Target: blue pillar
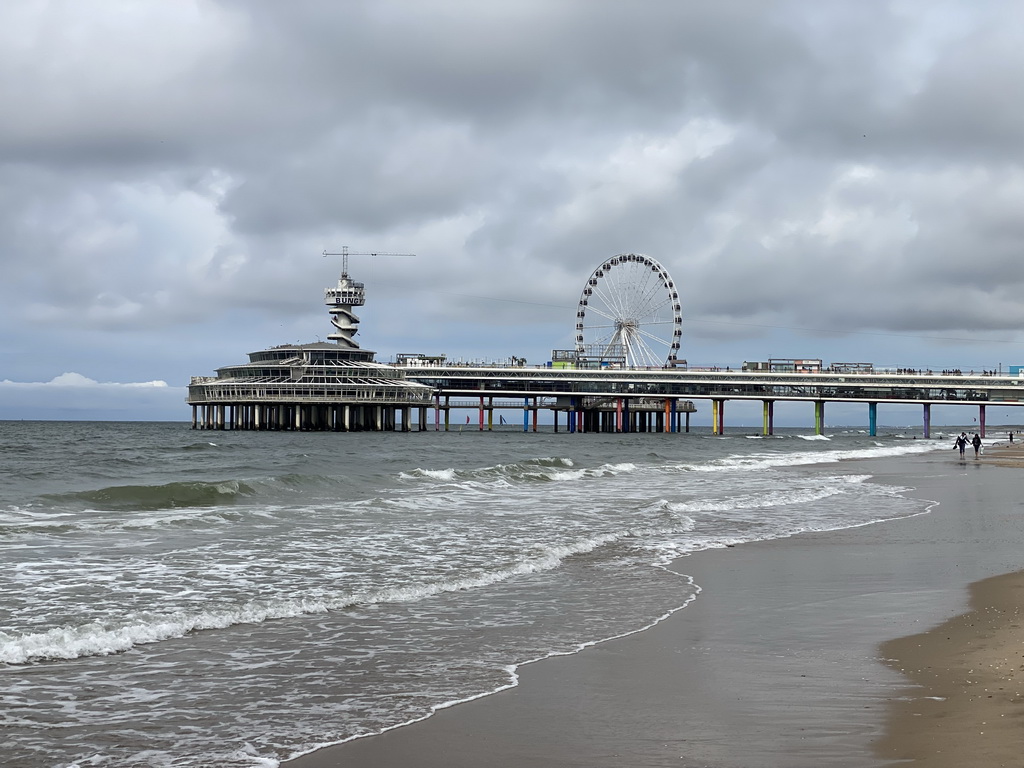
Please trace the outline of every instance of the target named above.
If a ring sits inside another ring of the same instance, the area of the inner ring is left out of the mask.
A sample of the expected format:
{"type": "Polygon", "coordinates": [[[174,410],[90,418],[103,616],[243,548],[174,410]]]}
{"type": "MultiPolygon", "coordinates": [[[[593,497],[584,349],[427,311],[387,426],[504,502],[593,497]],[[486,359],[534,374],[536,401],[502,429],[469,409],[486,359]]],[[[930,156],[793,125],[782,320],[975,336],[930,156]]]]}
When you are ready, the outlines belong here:
{"type": "Polygon", "coordinates": [[[869,402],[869,435],[873,437],[877,435],[877,402],[869,402]]]}
{"type": "Polygon", "coordinates": [[[930,438],[930,403],[925,403],[923,406],[923,418],[924,438],[930,438]]]}
{"type": "Polygon", "coordinates": [[[677,402],[677,398],[672,398],[671,403],[671,426],[670,431],[675,434],[678,430],[678,423],[677,402]]]}
{"type": "Polygon", "coordinates": [[[570,407],[567,413],[568,421],[568,431],[570,434],[576,431],[576,397],[570,397],[570,407]]]}
{"type": "Polygon", "coordinates": [[[529,429],[529,397],[524,397],[523,424],[523,431],[528,433],[529,429]]]}

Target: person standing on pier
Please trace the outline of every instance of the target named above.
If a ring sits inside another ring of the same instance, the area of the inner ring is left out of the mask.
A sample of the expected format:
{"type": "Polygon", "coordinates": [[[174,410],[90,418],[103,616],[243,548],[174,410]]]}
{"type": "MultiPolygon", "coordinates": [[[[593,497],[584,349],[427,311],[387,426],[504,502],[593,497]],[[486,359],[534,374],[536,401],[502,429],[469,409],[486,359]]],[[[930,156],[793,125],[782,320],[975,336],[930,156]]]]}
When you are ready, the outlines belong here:
{"type": "Polygon", "coordinates": [[[966,432],[962,432],[957,438],[955,442],[955,447],[959,449],[959,453],[961,458],[963,458],[965,453],[965,449],[969,441],[967,437],[966,432]]]}
{"type": "Polygon", "coordinates": [[[976,460],[978,457],[980,448],[982,444],[982,441],[978,433],[975,433],[971,441],[971,443],[974,449],[976,460]]]}

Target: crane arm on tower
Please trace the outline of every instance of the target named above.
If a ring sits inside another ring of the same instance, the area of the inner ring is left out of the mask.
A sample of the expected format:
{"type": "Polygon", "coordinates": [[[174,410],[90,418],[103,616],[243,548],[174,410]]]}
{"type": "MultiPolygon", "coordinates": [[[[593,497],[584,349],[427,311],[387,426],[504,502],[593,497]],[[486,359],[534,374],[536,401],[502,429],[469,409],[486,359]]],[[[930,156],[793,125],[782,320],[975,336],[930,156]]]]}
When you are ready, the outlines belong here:
{"type": "Polygon", "coordinates": [[[351,252],[347,246],[343,246],[341,252],[330,252],[325,249],[323,252],[323,257],[332,256],[342,256],[342,275],[347,277],[348,271],[348,257],[351,255],[364,256],[389,256],[412,257],[416,254],[406,253],[374,252],[351,252]]]}

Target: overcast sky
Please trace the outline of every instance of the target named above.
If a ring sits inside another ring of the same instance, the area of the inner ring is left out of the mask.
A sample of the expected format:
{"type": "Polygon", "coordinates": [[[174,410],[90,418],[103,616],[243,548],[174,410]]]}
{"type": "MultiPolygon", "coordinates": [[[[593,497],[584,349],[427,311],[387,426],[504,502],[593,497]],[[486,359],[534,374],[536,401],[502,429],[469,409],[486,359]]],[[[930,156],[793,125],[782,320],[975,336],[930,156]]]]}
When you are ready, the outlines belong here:
{"type": "Polygon", "coordinates": [[[415,257],[351,257],[350,272],[368,285],[359,341],[385,361],[398,352],[442,353],[464,360],[524,357],[534,365],[573,343],[577,301],[593,268],[617,252],[644,252],[665,265],[680,289],[684,327],[681,356],[694,365],[732,365],[775,356],[922,368],[991,369],[1024,363],[1024,8],[1019,2],[686,0],[146,0],[20,0],[0,5],[0,418],[190,418],[184,390],[191,375],[206,375],[268,345],[323,340],[331,330],[322,290],[336,282],[341,264],[322,250],[415,253],[415,257]]]}

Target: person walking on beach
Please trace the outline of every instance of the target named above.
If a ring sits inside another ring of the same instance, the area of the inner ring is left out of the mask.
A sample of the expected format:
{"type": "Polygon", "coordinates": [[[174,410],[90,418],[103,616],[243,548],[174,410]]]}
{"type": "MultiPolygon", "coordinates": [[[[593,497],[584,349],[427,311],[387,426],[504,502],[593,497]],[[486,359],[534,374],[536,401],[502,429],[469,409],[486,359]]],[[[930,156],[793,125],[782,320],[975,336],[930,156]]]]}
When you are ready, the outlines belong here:
{"type": "Polygon", "coordinates": [[[975,454],[975,458],[977,459],[979,454],[979,450],[982,444],[982,441],[978,433],[975,433],[971,441],[975,454]]]}
{"type": "Polygon", "coordinates": [[[965,449],[969,441],[967,437],[966,432],[962,432],[960,436],[958,436],[955,443],[955,447],[959,449],[959,453],[961,458],[963,458],[965,453],[965,449]]]}

